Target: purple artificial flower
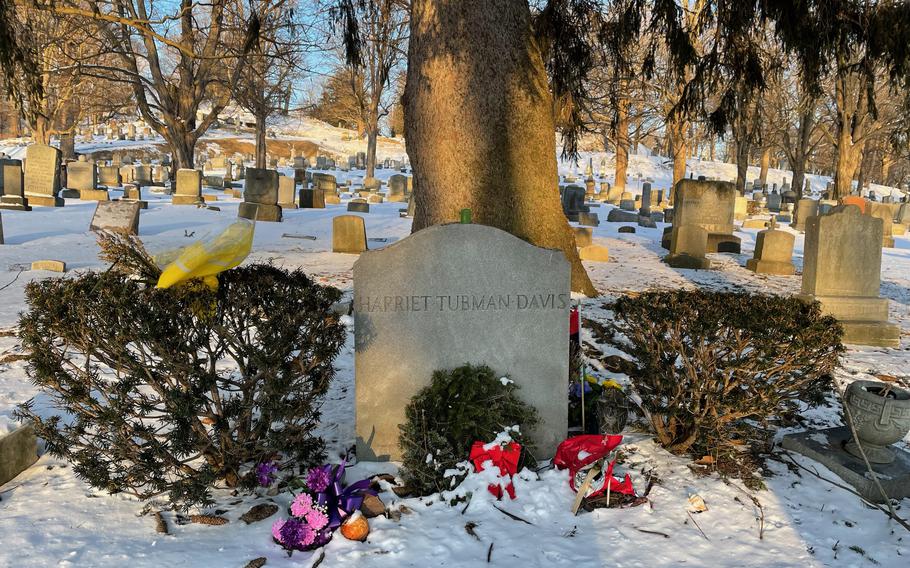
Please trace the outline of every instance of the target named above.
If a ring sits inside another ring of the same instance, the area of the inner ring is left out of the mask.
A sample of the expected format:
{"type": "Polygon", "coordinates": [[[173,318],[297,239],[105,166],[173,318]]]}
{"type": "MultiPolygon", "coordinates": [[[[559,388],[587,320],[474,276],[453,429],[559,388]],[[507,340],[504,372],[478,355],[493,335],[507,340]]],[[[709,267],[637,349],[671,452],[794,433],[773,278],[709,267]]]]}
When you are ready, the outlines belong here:
{"type": "Polygon", "coordinates": [[[316,538],[316,532],[308,525],[303,521],[293,518],[286,521],[279,531],[281,543],[288,549],[304,550],[315,542],[316,538]]]}
{"type": "Polygon", "coordinates": [[[317,493],[324,492],[329,486],[331,482],[331,475],[332,465],[324,465],[324,466],[313,468],[308,471],[306,478],[306,484],[309,489],[317,493]]]}
{"type": "Polygon", "coordinates": [[[267,487],[275,481],[278,469],[278,465],[274,462],[270,460],[270,461],[260,463],[256,466],[255,470],[258,482],[262,487],[267,487]]]}

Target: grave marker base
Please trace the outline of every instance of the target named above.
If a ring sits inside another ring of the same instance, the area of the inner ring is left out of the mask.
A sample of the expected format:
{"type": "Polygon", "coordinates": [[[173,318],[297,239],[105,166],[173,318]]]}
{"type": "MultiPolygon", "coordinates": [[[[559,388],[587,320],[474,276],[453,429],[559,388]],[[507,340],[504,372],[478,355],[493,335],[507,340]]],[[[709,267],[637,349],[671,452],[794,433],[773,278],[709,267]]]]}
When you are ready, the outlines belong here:
{"type": "Polygon", "coordinates": [[[63,207],[65,203],[63,198],[51,196],[43,196],[29,195],[27,198],[29,205],[33,206],[50,207],[63,207]]]}
{"type": "Polygon", "coordinates": [[[110,201],[110,196],[106,190],[99,190],[81,190],[79,193],[79,199],[87,201],[110,201]]]}
{"type": "MultiPolygon", "coordinates": [[[[820,463],[854,487],[866,499],[872,502],[883,503],[883,498],[873,480],[869,478],[867,469],[864,461],[853,456],[844,450],[844,444],[852,438],[849,427],[844,426],[822,430],[811,430],[806,432],[784,436],[782,440],[783,448],[799,453],[820,463]]],[[[910,496],[910,453],[892,447],[896,456],[895,462],[888,464],[875,464],[874,469],[882,487],[891,499],[901,499],[910,496]]]]}

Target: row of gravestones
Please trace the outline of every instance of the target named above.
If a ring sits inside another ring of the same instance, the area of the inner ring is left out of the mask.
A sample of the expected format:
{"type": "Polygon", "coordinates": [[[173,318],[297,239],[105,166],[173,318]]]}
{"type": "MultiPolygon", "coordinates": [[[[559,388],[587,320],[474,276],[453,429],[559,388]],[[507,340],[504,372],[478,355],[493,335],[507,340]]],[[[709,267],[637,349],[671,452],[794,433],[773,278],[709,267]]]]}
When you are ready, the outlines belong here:
{"type": "MultiPolygon", "coordinates": [[[[806,232],[802,280],[802,299],[819,301],[824,311],[837,318],[845,329],[844,341],[848,343],[896,347],[899,343],[899,326],[888,321],[888,300],[879,297],[881,274],[882,245],[887,243],[883,228],[892,218],[891,208],[882,204],[853,202],[848,198],[823,213],[807,205],[803,206],[801,220],[806,232]]],[[[683,180],[676,185],[672,225],[669,229],[669,254],[664,260],[673,267],[702,269],[711,268],[706,252],[740,252],[740,239],[732,234],[736,192],[733,183],[683,180]]],[[[791,260],[795,235],[777,229],[772,216],[771,226],[758,234],[753,258],[746,265],[751,270],[776,274],[795,274],[791,260]]]]}

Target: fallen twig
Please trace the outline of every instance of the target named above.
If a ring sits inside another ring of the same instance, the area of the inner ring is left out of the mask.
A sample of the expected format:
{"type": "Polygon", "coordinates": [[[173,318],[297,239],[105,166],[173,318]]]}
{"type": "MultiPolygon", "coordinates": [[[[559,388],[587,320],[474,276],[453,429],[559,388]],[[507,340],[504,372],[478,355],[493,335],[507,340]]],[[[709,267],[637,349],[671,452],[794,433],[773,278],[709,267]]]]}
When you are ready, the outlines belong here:
{"type": "Polygon", "coordinates": [[[534,526],[534,524],[524,519],[505,510],[501,508],[494,504],[493,507],[501,512],[510,518],[514,520],[522,522],[529,525],[534,526]]]}
{"type": "Polygon", "coordinates": [[[636,527],[632,527],[636,530],[643,533],[657,535],[668,539],[671,537],[667,534],[662,532],[649,530],[636,527]]]}
{"type": "Polygon", "coordinates": [[[692,520],[692,521],[694,525],[699,531],[706,540],[710,540],[703,531],[695,520],[691,513],[687,511],[687,514],[690,520],[692,520]]]}
{"type": "Polygon", "coordinates": [[[324,550],[320,550],[320,554],[319,556],[311,566],[310,568],[317,568],[323,561],[325,557],[325,553],[324,550]]]}
{"type": "Polygon", "coordinates": [[[491,561],[491,556],[494,544],[495,543],[491,542],[487,553],[487,563],[490,563],[491,561]]]}
{"type": "Polygon", "coordinates": [[[781,454],[786,456],[788,460],[798,467],[822,480],[847,491],[855,495],[860,498],[862,502],[871,507],[879,510],[897,522],[907,530],[910,531],[910,524],[906,521],[889,510],[879,505],[868,500],[851,487],[839,483],[822,476],[817,472],[813,471],[797,462],[787,453],[781,454]]]}
{"type": "Polygon", "coordinates": [[[764,519],[764,513],[762,505],[756,497],[749,493],[744,489],[727,479],[723,479],[726,484],[735,488],[747,496],[759,510],[759,515],[758,519],[759,523],[759,539],[763,541],[764,519]]]}

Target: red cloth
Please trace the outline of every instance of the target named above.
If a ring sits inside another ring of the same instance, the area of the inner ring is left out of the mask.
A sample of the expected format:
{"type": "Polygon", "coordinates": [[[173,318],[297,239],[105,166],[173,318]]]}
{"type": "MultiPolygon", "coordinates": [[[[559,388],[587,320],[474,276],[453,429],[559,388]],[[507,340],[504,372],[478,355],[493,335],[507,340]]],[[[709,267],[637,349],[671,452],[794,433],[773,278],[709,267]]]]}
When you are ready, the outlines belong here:
{"type": "MultiPolygon", "coordinates": [[[[515,442],[511,442],[504,448],[497,444],[486,450],[482,441],[476,441],[472,446],[469,457],[478,472],[483,471],[483,464],[490,460],[493,465],[499,468],[500,477],[508,477],[509,481],[505,488],[511,499],[515,499],[515,491],[510,477],[517,473],[521,450],[521,446],[515,442]]],[[[503,495],[503,487],[499,484],[490,484],[487,489],[500,500],[503,495]]]]}
{"type": "Polygon", "coordinates": [[[570,311],[570,328],[569,332],[570,336],[577,335],[579,334],[580,325],[580,321],[579,312],[577,307],[573,307],[570,311]]]}
{"type": "MultiPolygon", "coordinates": [[[[577,491],[574,482],[577,473],[586,466],[606,457],[612,450],[619,446],[622,440],[622,435],[581,435],[565,439],[558,447],[554,461],[554,465],[559,469],[569,469],[569,484],[573,491],[577,491]],[[584,457],[579,456],[581,452],[586,453],[584,457]]],[[[593,493],[588,497],[593,497],[605,493],[609,486],[610,491],[630,495],[635,493],[630,478],[627,474],[622,482],[613,477],[612,473],[615,463],[615,459],[608,464],[604,474],[608,480],[601,489],[593,493]]]]}

